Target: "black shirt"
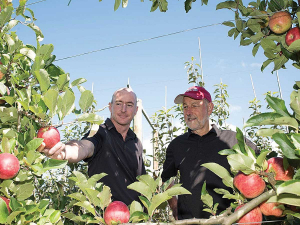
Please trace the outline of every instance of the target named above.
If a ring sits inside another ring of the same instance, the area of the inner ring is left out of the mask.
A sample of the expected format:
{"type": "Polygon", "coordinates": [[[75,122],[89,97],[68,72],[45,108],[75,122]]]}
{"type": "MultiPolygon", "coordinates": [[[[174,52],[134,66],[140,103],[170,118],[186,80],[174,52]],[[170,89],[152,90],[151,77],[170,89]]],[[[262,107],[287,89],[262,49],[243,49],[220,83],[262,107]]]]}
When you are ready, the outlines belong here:
{"type": "MultiPolygon", "coordinates": [[[[222,199],[221,195],[215,193],[213,189],[217,188],[230,189],[224,185],[219,177],[206,168],[201,166],[201,164],[214,162],[224,167],[230,172],[230,168],[226,156],[219,155],[218,152],[222,150],[231,148],[238,143],[236,137],[236,132],[228,130],[220,130],[214,124],[213,127],[206,135],[200,136],[191,132],[191,130],[184,134],[179,136],[172,141],[167,148],[166,157],[163,167],[162,178],[164,182],[176,175],[178,170],[180,171],[180,182],[184,188],[190,191],[193,195],[178,195],[178,219],[201,218],[208,218],[212,215],[207,212],[203,211],[203,204],[201,200],[201,191],[204,181],[206,181],[206,188],[208,192],[213,198],[214,204],[219,202],[218,213],[230,206],[230,201],[227,199],[222,199]]],[[[257,151],[256,146],[248,140],[246,140],[247,145],[257,151]]]]}
{"type": "Polygon", "coordinates": [[[116,129],[110,119],[107,119],[104,124],[100,125],[96,134],[92,137],[88,137],[87,133],[83,139],[89,140],[94,144],[95,148],[93,156],[85,160],[88,162],[88,175],[91,176],[95,174],[104,173],[109,174],[100,180],[100,181],[111,188],[112,198],[115,202],[115,200],[121,201],[128,205],[134,200],[139,201],[138,195],[140,194],[127,188],[128,185],[137,181],[135,177],[146,173],[143,161],[142,154],[143,149],[140,141],[132,130],[130,128],[128,131],[125,141],[124,141],[122,136],[116,129]]]}

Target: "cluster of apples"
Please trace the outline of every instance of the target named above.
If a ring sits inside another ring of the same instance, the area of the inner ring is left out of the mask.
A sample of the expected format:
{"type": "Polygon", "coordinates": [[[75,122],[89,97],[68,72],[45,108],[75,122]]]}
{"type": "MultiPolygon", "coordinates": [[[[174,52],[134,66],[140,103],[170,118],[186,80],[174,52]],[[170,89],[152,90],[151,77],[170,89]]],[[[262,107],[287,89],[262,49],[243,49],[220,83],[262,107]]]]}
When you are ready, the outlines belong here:
{"type": "MultiPolygon", "coordinates": [[[[0,156],[0,179],[6,180],[7,179],[11,179],[15,177],[18,173],[20,169],[20,165],[19,161],[17,157],[10,153],[1,153],[0,156]]],[[[59,132],[55,127],[51,126],[47,127],[43,127],[38,130],[37,137],[41,138],[45,139],[43,140],[45,144],[45,148],[52,148],[56,143],[60,141],[60,136],[59,132]]],[[[0,196],[5,202],[9,213],[11,212],[11,210],[9,206],[10,199],[7,198],[3,196],[0,196]]]]}
{"type": "Polygon", "coordinates": [[[286,11],[278,11],[280,12],[276,12],[268,19],[267,19],[270,30],[276,34],[282,34],[286,32],[285,41],[287,45],[288,46],[289,46],[295,41],[299,39],[300,39],[300,28],[296,26],[297,27],[292,28],[292,18],[290,13],[286,11]]]}
{"type": "MultiPolygon", "coordinates": [[[[235,176],[233,180],[234,185],[241,193],[246,198],[250,199],[254,198],[258,196],[264,192],[266,188],[266,184],[262,177],[258,174],[254,173],[247,175],[239,171],[235,176]]],[[[268,216],[274,216],[279,217],[283,216],[283,210],[280,203],[274,202],[268,203],[265,201],[255,208],[250,211],[238,220],[238,223],[258,222],[256,223],[260,225],[263,219],[263,215],[268,216]]],[[[290,165],[285,171],[283,163],[283,158],[279,157],[274,157],[267,160],[268,166],[266,170],[267,173],[274,173],[275,180],[280,180],[285,181],[293,179],[294,173],[294,169],[290,165]]],[[[236,211],[244,205],[240,205],[234,210],[236,211]]]]}

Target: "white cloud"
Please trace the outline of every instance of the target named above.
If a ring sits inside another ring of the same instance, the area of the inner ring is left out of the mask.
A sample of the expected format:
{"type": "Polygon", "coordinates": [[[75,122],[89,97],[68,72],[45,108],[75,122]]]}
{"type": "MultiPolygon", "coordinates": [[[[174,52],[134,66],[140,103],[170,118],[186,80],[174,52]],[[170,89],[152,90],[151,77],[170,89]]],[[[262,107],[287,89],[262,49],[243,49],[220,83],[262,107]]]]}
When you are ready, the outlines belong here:
{"type": "Polygon", "coordinates": [[[257,63],[251,63],[250,66],[253,67],[257,68],[261,68],[261,65],[263,64],[257,63]]]}
{"type": "Polygon", "coordinates": [[[243,62],[241,63],[242,67],[246,67],[247,66],[246,63],[243,62]]]}
{"type": "Polygon", "coordinates": [[[241,111],[242,107],[237,105],[230,105],[229,110],[231,114],[233,112],[237,112],[241,111]]]}

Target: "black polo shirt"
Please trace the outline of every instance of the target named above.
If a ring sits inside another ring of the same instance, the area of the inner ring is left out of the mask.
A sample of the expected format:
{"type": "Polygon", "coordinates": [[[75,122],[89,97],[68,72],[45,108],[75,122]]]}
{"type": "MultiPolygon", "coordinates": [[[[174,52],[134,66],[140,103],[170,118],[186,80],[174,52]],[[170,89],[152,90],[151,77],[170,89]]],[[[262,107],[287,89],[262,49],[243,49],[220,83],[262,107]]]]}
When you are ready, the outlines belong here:
{"type": "Polygon", "coordinates": [[[89,140],[94,144],[95,148],[93,156],[85,160],[88,162],[88,175],[91,176],[95,174],[104,173],[109,174],[100,180],[100,181],[111,188],[112,195],[112,199],[115,200],[121,201],[128,205],[134,200],[140,201],[138,197],[139,193],[136,192],[127,188],[127,186],[136,181],[136,177],[146,173],[142,156],[143,148],[141,143],[133,131],[129,128],[125,141],[123,139],[122,135],[118,132],[110,119],[107,119],[104,124],[100,125],[96,134],[92,137],[88,137],[87,133],[83,139],[89,140]]]}
{"type": "MultiPolygon", "coordinates": [[[[219,177],[206,168],[201,166],[201,164],[214,162],[226,168],[230,173],[230,168],[226,156],[222,156],[218,154],[219,151],[232,148],[237,143],[236,132],[218,129],[214,124],[212,128],[205,136],[200,136],[191,132],[191,130],[184,134],[179,136],[172,141],[167,148],[166,157],[163,167],[162,178],[164,182],[176,175],[178,170],[180,171],[180,182],[184,188],[190,191],[193,195],[178,195],[178,219],[201,218],[209,218],[211,214],[203,211],[203,204],[201,200],[201,191],[204,181],[206,181],[206,188],[210,195],[213,197],[214,203],[219,203],[219,213],[230,206],[230,201],[226,199],[222,199],[221,195],[215,193],[213,189],[217,188],[230,189],[224,185],[219,177]]],[[[256,146],[248,140],[246,140],[246,144],[257,151],[256,146]]]]}

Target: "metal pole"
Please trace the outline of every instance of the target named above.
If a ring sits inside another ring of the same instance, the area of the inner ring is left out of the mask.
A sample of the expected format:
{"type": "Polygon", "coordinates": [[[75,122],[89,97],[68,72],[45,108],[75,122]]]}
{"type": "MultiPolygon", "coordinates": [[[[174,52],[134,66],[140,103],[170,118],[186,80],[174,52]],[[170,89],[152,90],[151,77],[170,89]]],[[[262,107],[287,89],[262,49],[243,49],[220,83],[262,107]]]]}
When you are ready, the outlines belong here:
{"type": "Polygon", "coordinates": [[[200,63],[201,75],[202,81],[204,84],[204,79],[203,72],[202,63],[201,48],[200,39],[198,36],[199,50],[200,63]]]}
{"type": "Polygon", "coordinates": [[[252,75],[250,74],[251,81],[254,94],[256,100],[257,98],[254,86],[252,78],[252,75]]]}
{"type": "Polygon", "coordinates": [[[277,77],[277,81],[279,89],[281,99],[283,99],[281,88],[279,79],[278,70],[276,72],[277,77]]]}
{"type": "Polygon", "coordinates": [[[142,105],[142,101],[141,99],[137,99],[137,102],[138,110],[135,116],[134,117],[134,124],[133,129],[138,138],[142,141],[143,132],[142,127],[142,110],[143,106],[142,105]]]}

